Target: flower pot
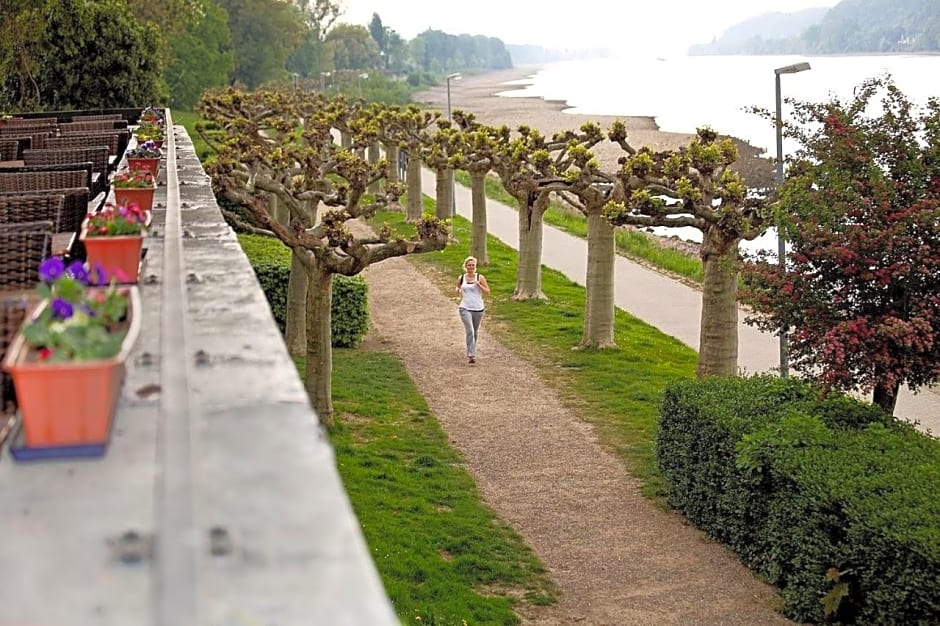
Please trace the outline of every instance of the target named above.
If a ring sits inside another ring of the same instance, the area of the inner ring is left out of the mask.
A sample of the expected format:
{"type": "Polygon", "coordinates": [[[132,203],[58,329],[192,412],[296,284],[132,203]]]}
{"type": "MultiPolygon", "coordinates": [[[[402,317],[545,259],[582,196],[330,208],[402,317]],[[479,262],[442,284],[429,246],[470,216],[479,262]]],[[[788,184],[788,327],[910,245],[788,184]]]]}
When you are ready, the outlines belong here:
{"type": "Polygon", "coordinates": [[[138,282],[143,240],[143,235],[111,236],[88,237],[84,227],[79,238],[84,242],[88,262],[94,266],[102,265],[108,274],[108,280],[115,279],[122,284],[134,284],[138,282]]]}
{"type": "Polygon", "coordinates": [[[128,204],[132,202],[137,204],[143,210],[152,210],[155,187],[130,187],[122,188],[114,187],[113,190],[115,199],[115,203],[119,205],[128,204]]]}
{"type": "Polygon", "coordinates": [[[155,178],[158,174],[159,170],[160,158],[156,157],[151,158],[147,157],[127,157],[128,170],[145,170],[151,172],[155,178]]]}
{"type": "MultiPolygon", "coordinates": [[[[31,448],[46,448],[106,444],[109,435],[111,423],[125,373],[125,362],[140,331],[140,302],[137,287],[126,287],[129,303],[126,322],[127,331],[118,354],[111,359],[65,362],[45,362],[38,360],[36,352],[28,347],[21,334],[17,335],[4,358],[3,367],[12,377],[22,421],[26,445],[31,448]]],[[[44,301],[36,312],[46,306],[44,301]]]]}

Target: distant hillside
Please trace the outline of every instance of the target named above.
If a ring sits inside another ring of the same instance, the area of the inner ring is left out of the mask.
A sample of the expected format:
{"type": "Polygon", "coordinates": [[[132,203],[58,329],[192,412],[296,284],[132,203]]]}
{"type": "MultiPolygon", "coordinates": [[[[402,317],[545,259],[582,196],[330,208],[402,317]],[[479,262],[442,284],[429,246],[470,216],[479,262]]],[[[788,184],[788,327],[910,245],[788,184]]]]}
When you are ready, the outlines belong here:
{"type": "Polygon", "coordinates": [[[766,48],[775,46],[772,42],[797,38],[810,27],[820,25],[829,9],[823,7],[807,9],[791,13],[773,12],[754,17],[730,27],[718,38],[709,43],[691,45],[688,51],[688,55],[760,54],[766,48]]]}
{"type": "Polygon", "coordinates": [[[829,8],[812,8],[792,13],[773,12],[748,19],[727,29],[721,37],[707,44],[696,44],[690,47],[688,53],[692,55],[727,54],[743,53],[740,50],[751,50],[762,47],[763,42],[770,40],[779,40],[799,37],[804,31],[813,26],[820,25],[829,8]]]}
{"type": "Polygon", "coordinates": [[[767,14],[733,26],[720,38],[708,44],[697,44],[689,48],[689,55],[720,54],[836,54],[853,53],[940,52],[940,0],[843,0],[831,9],[811,9],[792,14],[767,14]],[[808,20],[801,25],[802,18],[808,20]]]}
{"type": "Polygon", "coordinates": [[[532,45],[505,44],[514,65],[525,65],[567,60],[598,58],[604,58],[610,56],[610,51],[606,48],[582,49],[553,49],[532,45]]]}

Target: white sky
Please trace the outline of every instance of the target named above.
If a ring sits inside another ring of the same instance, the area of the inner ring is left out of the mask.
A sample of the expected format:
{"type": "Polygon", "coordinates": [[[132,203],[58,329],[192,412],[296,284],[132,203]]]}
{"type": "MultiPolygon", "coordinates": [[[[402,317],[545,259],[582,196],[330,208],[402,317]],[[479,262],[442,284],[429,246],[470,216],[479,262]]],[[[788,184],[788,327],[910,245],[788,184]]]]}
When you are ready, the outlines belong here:
{"type": "Polygon", "coordinates": [[[563,2],[556,0],[471,0],[464,2],[433,0],[339,0],[344,9],[340,21],[367,26],[374,12],[379,14],[384,25],[409,39],[429,28],[449,33],[494,36],[509,44],[535,44],[550,48],[604,47],[625,52],[647,48],[653,56],[683,54],[691,43],[706,43],[729,27],[749,17],[775,11],[790,12],[812,7],[832,7],[840,0],[644,0],[582,0],[578,2],[563,2]]]}

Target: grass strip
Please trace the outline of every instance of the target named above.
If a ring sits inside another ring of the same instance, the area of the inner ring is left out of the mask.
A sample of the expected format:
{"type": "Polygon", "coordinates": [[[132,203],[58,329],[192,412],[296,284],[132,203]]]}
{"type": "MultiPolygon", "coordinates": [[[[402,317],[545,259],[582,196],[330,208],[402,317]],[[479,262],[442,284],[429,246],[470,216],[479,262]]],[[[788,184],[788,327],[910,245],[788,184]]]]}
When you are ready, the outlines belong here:
{"type": "Polygon", "coordinates": [[[388,352],[359,349],[333,349],[333,399],[337,417],[329,435],[336,452],[338,469],[390,599],[403,623],[448,626],[518,624],[513,608],[517,603],[548,604],[555,602],[556,589],[539,561],[513,530],[498,518],[492,510],[482,504],[474,482],[464,467],[464,458],[450,446],[443,431],[397,357],[388,352]]]}

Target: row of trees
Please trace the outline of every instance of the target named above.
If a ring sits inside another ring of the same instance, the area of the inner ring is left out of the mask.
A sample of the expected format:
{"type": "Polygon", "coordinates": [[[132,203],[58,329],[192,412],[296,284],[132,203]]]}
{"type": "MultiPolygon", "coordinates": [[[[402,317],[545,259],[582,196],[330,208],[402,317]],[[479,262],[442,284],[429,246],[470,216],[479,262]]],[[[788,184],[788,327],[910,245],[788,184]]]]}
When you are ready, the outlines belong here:
{"type": "Polygon", "coordinates": [[[267,82],[304,78],[318,81],[326,74],[349,71],[400,76],[420,72],[445,72],[470,69],[500,69],[511,67],[510,56],[500,39],[466,35],[455,36],[431,29],[407,42],[375,13],[368,26],[340,23],[340,4],[331,0],[78,0],[24,0],[0,3],[0,110],[99,108],[167,104],[190,109],[206,89],[239,82],[251,89],[267,82]]]}
{"type": "Polygon", "coordinates": [[[920,116],[887,79],[865,83],[851,103],[797,104],[805,125],[786,128],[805,147],[794,159],[788,183],[771,195],[753,193],[730,167],[738,157],[733,142],[703,128],[683,150],[656,153],[630,144],[623,124],[616,123],[605,133],[595,123],[547,138],[531,128],[489,127],[458,110],[451,121],[418,109],[355,104],[287,93],[226,93],[205,99],[202,111],[231,135],[211,173],[220,193],[252,209],[253,227],[278,237],[294,251],[297,274],[306,276],[306,296],[298,289],[288,316],[288,343],[296,352],[297,320],[306,318],[307,384],[319,413],[329,419],[328,305],[329,277],[335,273],[356,273],[370,263],[394,255],[436,249],[447,240],[443,225],[452,209],[448,171],[462,168],[471,174],[473,203],[472,253],[486,263],[486,217],[483,181],[492,172],[519,204],[519,262],[514,299],[546,298],[541,287],[542,216],[552,195],[561,198],[588,218],[588,267],[582,348],[613,348],[614,226],[694,226],[703,232],[704,285],[698,372],[701,376],[737,373],[738,242],[756,237],[771,223],[784,222],[793,247],[785,267],[765,258],[745,265],[745,299],[757,311],[751,322],[775,331],[785,325],[792,327],[794,368],[834,389],[875,389],[875,402],[891,413],[901,382],[916,388],[940,378],[940,125],[940,106],[935,101],[920,116]],[[356,235],[345,226],[350,219],[379,207],[396,207],[407,192],[406,216],[418,225],[419,239],[409,240],[385,231],[377,237],[356,235]],[[421,216],[420,166],[436,171],[436,220],[421,216]],[[616,169],[603,169],[591,149],[605,139],[620,145],[624,153],[616,169]],[[407,184],[398,182],[398,150],[408,151],[407,184]],[[872,97],[883,90],[881,117],[865,118],[872,97]],[[377,198],[362,207],[361,199],[371,187],[377,198]],[[334,144],[333,129],[340,131],[342,142],[334,144]],[[272,197],[284,211],[272,213],[272,197]],[[379,160],[380,143],[389,158],[379,160]],[[317,218],[320,204],[329,209],[317,218]]]}

